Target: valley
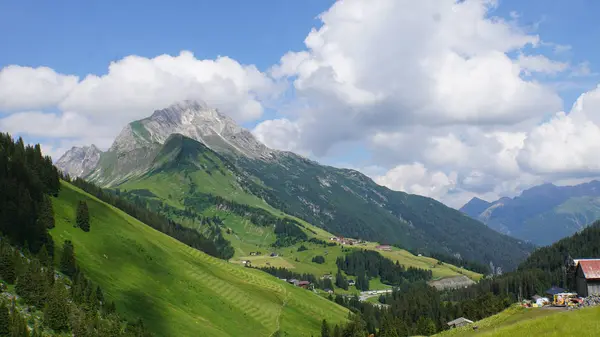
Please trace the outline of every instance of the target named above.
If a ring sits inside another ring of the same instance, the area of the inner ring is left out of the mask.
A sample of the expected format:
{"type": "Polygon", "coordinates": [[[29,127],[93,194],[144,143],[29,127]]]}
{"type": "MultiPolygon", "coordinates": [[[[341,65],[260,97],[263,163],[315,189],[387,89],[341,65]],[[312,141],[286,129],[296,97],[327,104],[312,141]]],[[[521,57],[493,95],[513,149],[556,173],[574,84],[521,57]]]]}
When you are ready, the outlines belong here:
{"type": "Polygon", "coordinates": [[[325,299],[276,279],[264,273],[214,258],[187,246],[152,229],[111,206],[100,201],[67,183],[63,183],[59,197],[53,200],[57,227],[50,231],[56,242],[71,240],[74,244],[77,258],[83,269],[93,280],[102,286],[107,297],[114,301],[130,317],[142,317],[149,328],[160,336],[185,335],[190,331],[217,336],[227,336],[240,334],[260,336],[269,335],[280,329],[292,336],[301,336],[318,330],[321,318],[326,318],[332,322],[343,322],[347,315],[346,310],[325,299]],[[90,208],[92,232],[86,234],[73,226],[72,221],[78,200],[85,200],[90,208]]]}

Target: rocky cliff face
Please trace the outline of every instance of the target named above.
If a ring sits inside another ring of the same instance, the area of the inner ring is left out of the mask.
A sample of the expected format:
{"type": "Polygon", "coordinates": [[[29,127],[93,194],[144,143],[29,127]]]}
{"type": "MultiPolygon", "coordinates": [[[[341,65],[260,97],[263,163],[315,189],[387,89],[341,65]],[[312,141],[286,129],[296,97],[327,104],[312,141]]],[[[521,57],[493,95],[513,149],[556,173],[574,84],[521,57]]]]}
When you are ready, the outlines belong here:
{"type": "Polygon", "coordinates": [[[73,177],[83,177],[90,173],[98,164],[102,151],[98,149],[94,144],[90,146],[78,147],[73,147],[62,156],[60,158],[56,163],[56,165],[59,169],[73,177]]]}
{"type": "Polygon", "coordinates": [[[141,145],[163,144],[171,134],[180,134],[201,142],[217,152],[226,152],[234,154],[240,154],[253,159],[264,159],[271,158],[275,152],[256,140],[249,131],[237,125],[235,121],[216,110],[208,107],[205,103],[194,101],[183,101],[172,105],[165,109],[155,111],[150,117],[130,123],[116,139],[110,150],[119,153],[126,153],[141,145]]]}

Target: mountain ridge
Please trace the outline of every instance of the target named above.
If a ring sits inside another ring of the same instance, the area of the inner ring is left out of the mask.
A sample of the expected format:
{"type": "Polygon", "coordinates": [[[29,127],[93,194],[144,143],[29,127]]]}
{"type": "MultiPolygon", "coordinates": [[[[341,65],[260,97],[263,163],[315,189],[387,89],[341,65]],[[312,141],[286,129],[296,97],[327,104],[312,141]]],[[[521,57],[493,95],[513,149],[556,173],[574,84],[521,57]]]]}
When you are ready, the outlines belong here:
{"type": "MultiPolygon", "coordinates": [[[[291,152],[272,150],[256,140],[250,132],[234,124],[233,120],[200,103],[185,101],[154,112],[150,117],[130,123],[126,126],[108,151],[103,153],[96,168],[85,178],[104,187],[116,187],[136,181],[136,188],[142,188],[153,175],[156,158],[164,149],[166,140],[175,133],[199,143],[194,146],[205,149],[223,160],[225,175],[232,176],[223,182],[232,186],[234,193],[248,193],[256,196],[281,211],[304,220],[335,234],[394,244],[410,250],[437,251],[487,263],[491,261],[508,271],[527,255],[531,247],[487,228],[482,224],[432,199],[391,190],[378,185],[371,179],[358,171],[325,166],[291,152]],[[463,240],[456,240],[456,235],[461,235],[463,240]],[[510,247],[501,252],[499,247],[510,247]]],[[[181,183],[195,172],[203,172],[203,164],[178,175],[181,183]]],[[[159,180],[154,179],[153,183],[168,184],[169,176],[165,175],[159,180]]],[[[189,193],[193,194],[193,187],[203,183],[199,181],[190,185],[189,193]]]]}
{"type": "Polygon", "coordinates": [[[473,199],[463,206],[460,211],[486,224],[497,231],[540,245],[547,245],[581,230],[600,217],[600,181],[593,180],[589,182],[570,186],[559,186],[549,183],[538,185],[524,191],[519,195],[512,198],[504,197],[492,202],[487,203],[487,207],[483,209],[473,205],[486,206],[478,201],[473,199]]]}

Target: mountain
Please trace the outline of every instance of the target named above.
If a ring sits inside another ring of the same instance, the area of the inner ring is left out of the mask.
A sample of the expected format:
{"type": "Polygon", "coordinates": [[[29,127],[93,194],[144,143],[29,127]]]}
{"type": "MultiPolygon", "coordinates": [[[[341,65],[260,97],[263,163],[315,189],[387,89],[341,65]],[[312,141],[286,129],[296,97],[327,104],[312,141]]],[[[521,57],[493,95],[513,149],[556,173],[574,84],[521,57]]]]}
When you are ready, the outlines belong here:
{"type": "Polygon", "coordinates": [[[80,177],[88,175],[97,165],[102,153],[94,144],[90,146],[78,147],[73,147],[64,154],[59,159],[55,164],[59,169],[73,177],[80,177]]]}
{"type": "Polygon", "coordinates": [[[492,230],[475,220],[432,199],[396,191],[380,186],[358,171],[325,166],[293,153],[269,149],[261,143],[248,131],[236,125],[234,121],[203,103],[184,101],[154,112],[150,117],[128,124],[117,137],[109,150],[101,155],[97,166],[85,178],[104,187],[124,189],[151,190],[156,198],[173,205],[203,211],[211,195],[265,209],[275,214],[285,213],[304,220],[335,234],[398,245],[411,251],[428,252],[435,251],[485,263],[492,262],[506,270],[513,268],[529,254],[531,246],[492,230]]]}
{"type": "Polygon", "coordinates": [[[59,195],[52,200],[57,225],[50,232],[55,241],[61,243],[67,239],[73,243],[78,264],[89,278],[101,286],[107,299],[116,303],[117,309],[132,321],[142,318],[145,326],[157,336],[269,336],[279,330],[283,336],[309,336],[318,334],[322,318],[334,323],[343,323],[349,313],[346,309],[309,291],[288,284],[260,271],[238,265],[207,255],[156,230],[112,206],[63,181],[59,195]],[[91,220],[91,232],[85,232],[73,226],[77,206],[82,200],[87,203],[91,220]]]}
{"type": "Polygon", "coordinates": [[[466,204],[460,209],[460,211],[472,217],[476,217],[478,216],[491,206],[492,204],[486,201],[476,197],[474,197],[466,204]]]}
{"type": "Polygon", "coordinates": [[[571,186],[556,186],[552,184],[539,185],[524,191],[519,196],[512,198],[503,198],[487,204],[489,207],[483,208],[486,204],[476,200],[471,200],[464,206],[460,210],[466,214],[485,223],[490,227],[500,232],[541,245],[547,245],[581,230],[600,217],[600,181],[592,181],[587,183],[571,186]]]}

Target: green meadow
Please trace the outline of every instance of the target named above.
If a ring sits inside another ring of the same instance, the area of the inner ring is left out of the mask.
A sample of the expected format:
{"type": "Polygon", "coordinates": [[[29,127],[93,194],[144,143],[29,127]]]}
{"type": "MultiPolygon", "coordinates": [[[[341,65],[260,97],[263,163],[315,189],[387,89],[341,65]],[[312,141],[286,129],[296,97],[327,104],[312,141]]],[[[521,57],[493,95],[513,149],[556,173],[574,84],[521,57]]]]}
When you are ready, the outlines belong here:
{"type": "Polygon", "coordinates": [[[347,310],[313,293],[287,284],[265,273],[209,256],[155,230],[111,206],[64,182],[60,195],[53,200],[56,222],[56,226],[51,233],[57,245],[57,257],[64,240],[71,240],[74,244],[78,264],[91,279],[102,287],[109,300],[114,300],[118,311],[131,319],[143,318],[146,325],[159,336],[269,336],[279,330],[290,336],[310,336],[319,332],[321,320],[325,318],[332,323],[344,321],[347,317],[347,310]],[[87,233],[73,227],[78,200],[85,200],[88,204],[91,220],[91,231],[87,233]]]}

